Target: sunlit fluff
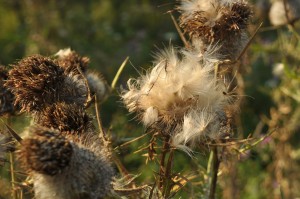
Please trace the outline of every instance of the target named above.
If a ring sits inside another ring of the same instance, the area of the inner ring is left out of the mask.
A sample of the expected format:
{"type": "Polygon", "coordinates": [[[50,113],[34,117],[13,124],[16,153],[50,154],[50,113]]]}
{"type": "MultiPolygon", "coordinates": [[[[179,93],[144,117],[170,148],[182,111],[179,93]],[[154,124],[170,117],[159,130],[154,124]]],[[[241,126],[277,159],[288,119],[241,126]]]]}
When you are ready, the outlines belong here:
{"type": "MultiPolygon", "coordinates": [[[[229,102],[229,97],[222,94],[225,88],[214,78],[214,68],[212,63],[208,62],[204,65],[196,59],[191,59],[183,54],[179,54],[177,50],[171,47],[159,54],[154,62],[155,66],[143,76],[135,80],[131,79],[128,82],[128,91],[123,92],[122,98],[130,112],[138,112],[144,125],[154,127],[160,127],[167,131],[169,126],[176,131],[171,132],[173,135],[173,142],[178,145],[182,143],[185,144],[201,137],[207,136],[211,138],[215,138],[215,136],[211,136],[212,131],[204,127],[213,123],[217,112],[224,109],[229,102]],[[191,123],[194,129],[187,127],[191,123]]],[[[214,133],[218,132],[217,127],[216,129],[214,133]]]]}

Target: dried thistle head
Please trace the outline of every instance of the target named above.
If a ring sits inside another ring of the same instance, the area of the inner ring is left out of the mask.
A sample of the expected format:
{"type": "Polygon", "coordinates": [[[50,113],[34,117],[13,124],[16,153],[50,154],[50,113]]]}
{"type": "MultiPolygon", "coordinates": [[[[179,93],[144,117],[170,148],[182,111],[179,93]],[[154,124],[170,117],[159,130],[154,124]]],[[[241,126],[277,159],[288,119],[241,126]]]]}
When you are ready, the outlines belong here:
{"type": "Polygon", "coordinates": [[[15,96],[15,105],[20,105],[22,111],[39,111],[50,104],[52,104],[61,101],[68,103],[76,103],[82,105],[85,103],[87,93],[87,89],[82,78],[78,75],[74,74],[64,74],[64,70],[54,61],[49,58],[37,55],[23,59],[13,66],[15,67],[9,72],[8,80],[5,85],[8,87],[15,96]]]}
{"type": "Polygon", "coordinates": [[[63,172],[63,171],[70,163],[72,157],[73,149],[71,143],[62,136],[59,133],[49,129],[40,127],[32,128],[32,132],[33,136],[29,138],[24,139],[21,144],[21,148],[19,152],[19,157],[23,167],[30,171],[48,175],[52,176],[63,172]]]}
{"type": "Polygon", "coordinates": [[[63,102],[61,103],[57,103],[50,105],[47,107],[36,116],[36,121],[39,125],[59,130],[61,132],[75,132],[80,134],[82,133],[86,133],[94,131],[94,127],[92,123],[92,118],[85,112],[84,108],[75,104],[67,104],[63,102]]]}
{"type": "Polygon", "coordinates": [[[183,1],[179,9],[182,13],[180,20],[180,25],[184,30],[187,33],[192,37],[203,38],[209,43],[226,40],[234,40],[241,32],[247,28],[248,22],[252,14],[252,12],[248,4],[243,1],[226,1],[222,0],[220,1],[212,0],[208,1],[200,0],[186,0],[188,1],[183,1]]]}
{"type": "Polygon", "coordinates": [[[12,93],[4,86],[4,84],[8,77],[8,72],[5,67],[0,65],[0,116],[4,114],[6,114],[13,113],[15,108],[14,107],[13,103],[14,97],[12,93]]]}
{"type": "Polygon", "coordinates": [[[217,44],[218,43],[222,45],[222,54],[228,54],[232,59],[232,56],[242,49],[246,30],[247,26],[252,15],[252,12],[249,5],[245,2],[241,0],[208,0],[210,1],[202,0],[183,0],[178,8],[182,14],[180,18],[180,25],[183,29],[185,33],[187,33],[194,39],[199,39],[203,40],[205,45],[217,44]]]}
{"type": "Polygon", "coordinates": [[[96,95],[98,101],[100,102],[104,101],[109,94],[110,92],[110,88],[107,82],[102,75],[102,74],[95,72],[88,72],[85,74],[89,85],[90,90],[92,95],[96,95]]]}
{"type": "Polygon", "coordinates": [[[112,183],[114,180],[114,172],[110,164],[104,156],[95,155],[92,151],[77,144],[78,143],[73,143],[73,152],[72,159],[69,166],[61,173],[51,176],[39,173],[34,172],[30,173],[33,180],[34,187],[35,197],[41,199],[47,199],[52,198],[55,194],[55,198],[63,199],[70,198],[104,198],[112,193],[112,183]]]}
{"type": "Polygon", "coordinates": [[[112,184],[115,174],[110,162],[106,156],[105,152],[99,144],[96,137],[92,137],[88,138],[80,135],[69,134],[63,137],[57,132],[47,129],[39,127],[32,131],[34,131],[32,136],[23,140],[19,156],[22,164],[29,172],[29,176],[33,179],[35,197],[41,199],[47,199],[55,197],[59,199],[74,198],[103,198],[112,193],[112,184]]]}
{"type": "Polygon", "coordinates": [[[15,142],[11,136],[4,135],[4,134],[0,132],[0,166],[2,166],[5,161],[6,163],[6,153],[11,152],[13,152],[15,149],[15,142]]]}
{"type": "Polygon", "coordinates": [[[51,102],[56,101],[57,95],[56,90],[62,86],[64,80],[63,71],[57,64],[50,59],[39,55],[36,55],[23,59],[16,64],[15,64],[13,69],[9,73],[9,77],[5,85],[10,89],[15,96],[15,105],[19,104],[22,110],[31,111],[35,110],[39,110],[46,104],[53,103],[51,102]]]}
{"type": "Polygon", "coordinates": [[[80,68],[82,72],[85,72],[87,69],[89,62],[89,58],[87,57],[83,57],[78,54],[74,51],[73,51],[69,48],[67,49],[63,49],[56,53],[56,55],[58,58],[58,62],[61,67],[64,68],[64,69],[67,74],[73,72],[71,73],[75,73],[79,74],[79,72],[77,68],[78,67],[80,68]]]}

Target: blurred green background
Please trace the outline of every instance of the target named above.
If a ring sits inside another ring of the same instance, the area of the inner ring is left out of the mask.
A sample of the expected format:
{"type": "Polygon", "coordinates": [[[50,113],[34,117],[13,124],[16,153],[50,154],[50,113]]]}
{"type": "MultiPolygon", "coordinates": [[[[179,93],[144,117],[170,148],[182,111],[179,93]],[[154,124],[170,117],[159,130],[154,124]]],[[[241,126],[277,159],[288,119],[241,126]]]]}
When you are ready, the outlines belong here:
{"type": "MultiPolygon", "coordinates": [[[[60,49],[70,47],[81,55],[88,56],[91,60],[90,69],[100,71],[110,84],[119,67],[126,57],[130,56],[130,61],[123,72],[118,83],[118,90],[102,104],[101,113],[105,128],[110,130],[116,146],[135,137],[142,135],[146,130],[134,119],[135,115],[129,115],[118,96],[121,86],[126,87],[126,83],[129,78],[138,76],[138,71],[143,72],[152,65],[152,57],[157,50],[168,46],[171,41],[174,46],[183,46],[168,12],[173,10],[177,2],[173,0],[24,0],[0,0],[0,64],[7,66],[24,57],[34,54],[53,55],[60,49]]],[[[253,18],[250,32],[254,32],[260,21],[264,21],[263,26],[249,48],[246,54],[242,60],[238,78],[240,88],[244,91],[235,131],[241,139],[251,135],[257,138],[264,136],[267,132],[276,129],[273,135],[240,157],[233,155],[223,160],[219,181],[218,198],[241,198],[246,199],[269,198],[293,198],[300,197],[300,142],[299,130],[300,116],[300,78],[299,73],[300,55],[300,48],[298,38],[285,27],[270,30],[265,28],[270,26],[267,17],[268,1],[252,2],[257,15],[253,18]]],[[[180,152],[176,152],[175,171],[192,179],[180,193],[175,198],[200,198],[206,187],[204,171],[206,167],[208,156],[205,152],[198,152],[193,159],[180,152]]],[[[151,183],[155,177],[154,172],[157,168],[154,162],[145,165],[146,158],[141,155],[148,152],[132,153],[144,146],[149,141],[150,136],[116,151],[123,163],[130,173],[140,176],[136,179],[140,183],[151,183]]],[[[9,183],[8,166],[1,168],[0,185],[0,197],[9,197],[9,183]]],[[[20,133],[31,119],[25,116],[9,118],[13,127],[20,133]]],[[[295,29],[299,31],[296,24],[295,29]]],[[[175,11],[174,15],[179,16],[175,11]]]]}

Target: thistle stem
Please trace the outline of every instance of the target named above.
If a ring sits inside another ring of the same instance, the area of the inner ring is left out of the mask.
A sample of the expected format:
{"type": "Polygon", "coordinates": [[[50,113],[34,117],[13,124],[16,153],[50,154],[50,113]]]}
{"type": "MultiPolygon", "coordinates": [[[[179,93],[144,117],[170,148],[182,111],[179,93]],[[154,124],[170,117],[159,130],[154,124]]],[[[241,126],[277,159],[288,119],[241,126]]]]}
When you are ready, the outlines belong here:
{"type": "Polygon", "coordinates": [[[170,172],[165,170],[167,170],[167,167],[165,165],[165,160],[169,151],[170,151],[170,145],[169,140],[170,142],[170,136],[166,136],[164,140],[164,142],[161,157],[160,162],[159,177],[159,181],[158,186],[162,192],[163,192],[165,184],[164,181],[165,183],[166,178],[168,178],[167,173],[169,173],[170,172]]]}
{"type": "Polygon", "coordinates": [[[16,180],[15,182],[14,165],[14,156],[12,152],[9,153],[10,163],[10,170],[11,178],[12,194],[12,198],[15,199],[17,198],[17,194],[15,184],[16,180]]]}
{"type": "Polygon", "coordinates": [[[217,147],[213,147],[212,152],[211,150],[210,158],[208,166],[209,178],[209,189],[208,198],[211,199],[215,199],[215,195],[217,184],[217,178],[220,162],[218,158],[218,154],[217,147]]]}

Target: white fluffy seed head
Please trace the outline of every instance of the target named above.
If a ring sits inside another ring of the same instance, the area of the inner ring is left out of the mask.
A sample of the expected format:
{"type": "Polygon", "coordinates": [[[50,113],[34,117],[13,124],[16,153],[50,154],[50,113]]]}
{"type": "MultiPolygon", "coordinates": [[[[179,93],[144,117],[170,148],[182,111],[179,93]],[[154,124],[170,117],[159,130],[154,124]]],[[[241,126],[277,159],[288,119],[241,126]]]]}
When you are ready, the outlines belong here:
{"type": "Polygon", "coordinates": [[[69,48],[64,48],[66,49],[61,49],[54,55],[56,56],[61,59],[62,59],[68,56],[72,53],[72,50],[69,48]]]}
{"type": "Polygon", "coordinates": [[[92,94],[92,95],[96,95],[98,101],[100,102],[104,101],[109,94],[110,90],[110,89],[106,81],[103,76],[99,73],[95,72],[87,72],[85,75],[88,82],[89,87],[92,94]]]}
{"type": "Polygon", "coordinates": [[[123,92],[122,97],[126,106],[130,112],[137,112],[141,117],[141,121],[147,126],[162,128],[163,127],[175,127],[176,131],[170,132],[174,137],[173,144],[177,147],[188,144],[192,145],[205,137],[212,139],[217,139],[220,127],[218,117],[218,112],[223,111],[230,102],[230,97],[222,93],[226,90],[225,85],[221,84],[215,79],[214,72],[214,63],[211,61],[204,61],[203,56],[194,58],[192,53],[187,52],[179,56],[177,50],[170,48],[159,55],[154,63],[157,63],[149,72],[135,80],[132,79],[128,81],[128,91],[123,92]]]}

